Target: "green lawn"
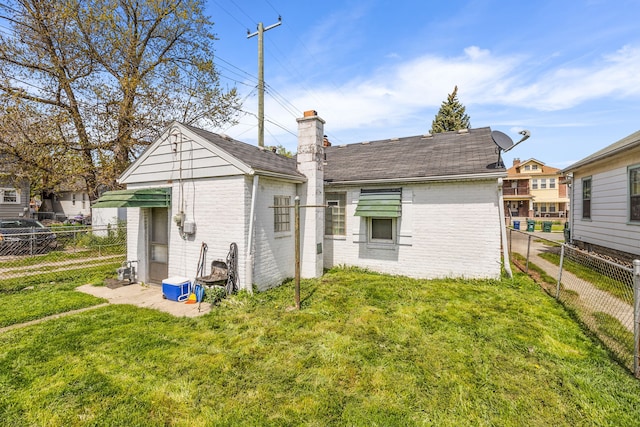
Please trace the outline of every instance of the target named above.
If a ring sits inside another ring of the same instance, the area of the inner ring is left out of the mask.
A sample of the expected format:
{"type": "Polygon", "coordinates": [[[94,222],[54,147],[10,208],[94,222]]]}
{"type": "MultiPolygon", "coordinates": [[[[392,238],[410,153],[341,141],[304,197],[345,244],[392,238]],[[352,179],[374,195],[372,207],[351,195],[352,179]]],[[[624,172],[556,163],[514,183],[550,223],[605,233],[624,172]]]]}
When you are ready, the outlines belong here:
{"type": "Polygon", "coordinates": [[[584,426],[636,426],[640,417],[640,383],[609,358],[606,351],[587,337],[561,306],[521,274],[514,281],[414,280],[347,269],[330,271],[323,278],[302,282],[302,311],[287,311],[294,301],[292,284],[254,295],[241,294],[223,301],[211,314],[197,319],[179,319],[153,310],[114,305],[0,334],[0,425],[101,426],[324,425],[387,426],[435,425],[440,426],[584,426]]]}

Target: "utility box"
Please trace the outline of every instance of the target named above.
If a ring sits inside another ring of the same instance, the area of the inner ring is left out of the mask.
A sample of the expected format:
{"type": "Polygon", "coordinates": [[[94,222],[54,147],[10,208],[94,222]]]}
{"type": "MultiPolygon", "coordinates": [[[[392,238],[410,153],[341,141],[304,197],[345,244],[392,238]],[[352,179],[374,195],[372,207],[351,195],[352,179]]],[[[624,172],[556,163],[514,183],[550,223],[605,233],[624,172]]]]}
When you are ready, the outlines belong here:
{"type": "Polygon", "coordinates": [[[187,300],[190,292],[190,288],[191,282],[188,278],[180,277],[170,277],[162,281],[162,287],[163,297],[170,300],[175,301],[181,302],[187,300]]]}

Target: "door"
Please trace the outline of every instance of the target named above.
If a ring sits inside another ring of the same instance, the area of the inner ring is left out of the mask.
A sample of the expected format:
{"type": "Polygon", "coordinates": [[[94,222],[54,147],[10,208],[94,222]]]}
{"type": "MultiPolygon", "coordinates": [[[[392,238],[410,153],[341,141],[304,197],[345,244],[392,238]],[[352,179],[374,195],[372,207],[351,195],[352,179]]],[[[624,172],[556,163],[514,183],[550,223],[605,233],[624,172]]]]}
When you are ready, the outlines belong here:
{"type": "Polygon", "coordinates": [[[151,216],[149,236],[149,252],[148,250],[149,280],[152,283],[160,283],[167,278],[168,274],[168,208],[151,208],[151,216]]]}

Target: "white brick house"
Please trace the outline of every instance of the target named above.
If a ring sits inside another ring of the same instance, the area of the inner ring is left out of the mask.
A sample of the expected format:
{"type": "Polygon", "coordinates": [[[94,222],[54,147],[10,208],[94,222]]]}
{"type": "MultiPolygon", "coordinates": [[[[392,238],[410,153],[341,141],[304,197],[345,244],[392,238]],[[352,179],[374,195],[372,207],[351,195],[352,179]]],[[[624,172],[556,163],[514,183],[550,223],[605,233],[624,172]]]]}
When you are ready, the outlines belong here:
{"type": "Polygon", "coordinates": [[[108,194],[99,199],[96,206],[128,206],[128,259],[138,261],[140,281],[155,283],[172,276],[195,277],[203,241],[208,246],[207,261],[225,259],[231,243],[237,243],[240,288],[262,290],[275,286],[294,275],[294,209],[277,207],[292,205],[297,195],[305,208],[301,209],[301,277],[320,277],[324,269],[337,265],[354,265],[382,272],[426,278],[449,277],[498,278],[501,270],[501,233],[499,179],[506,176],[504,168],[492,168],[496,155],[489,128],[485,128],[333,147],[324,143],[324,121],[313,111],[298,120],[298,156],[293,159],[219,135],[178,123],[172,125],[122,174],[120,181],[128,190],[108,194]]]}

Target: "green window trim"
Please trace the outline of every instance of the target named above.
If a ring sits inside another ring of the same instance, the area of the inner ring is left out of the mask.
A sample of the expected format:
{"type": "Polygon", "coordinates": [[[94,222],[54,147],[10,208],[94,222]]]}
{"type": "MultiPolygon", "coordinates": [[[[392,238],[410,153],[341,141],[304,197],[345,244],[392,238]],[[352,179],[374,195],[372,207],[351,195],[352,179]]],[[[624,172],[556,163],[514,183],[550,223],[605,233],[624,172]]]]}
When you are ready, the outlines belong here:
{"type": "Polygon", "coordinates": [[[171,188],[148,188],[146,189],[133,189],[109,191],[106,192],[92,204],[92,208],[132,207],[144,208],[161,207],[169,207],[171,200],[171,188]]]}
{"type": "Polygon", "coordinates": [[[396,218],[401,216],[401,189],[389,189],[385,190],[362,190],[356,207],[355,216],[385,218],[396,218]]]}

